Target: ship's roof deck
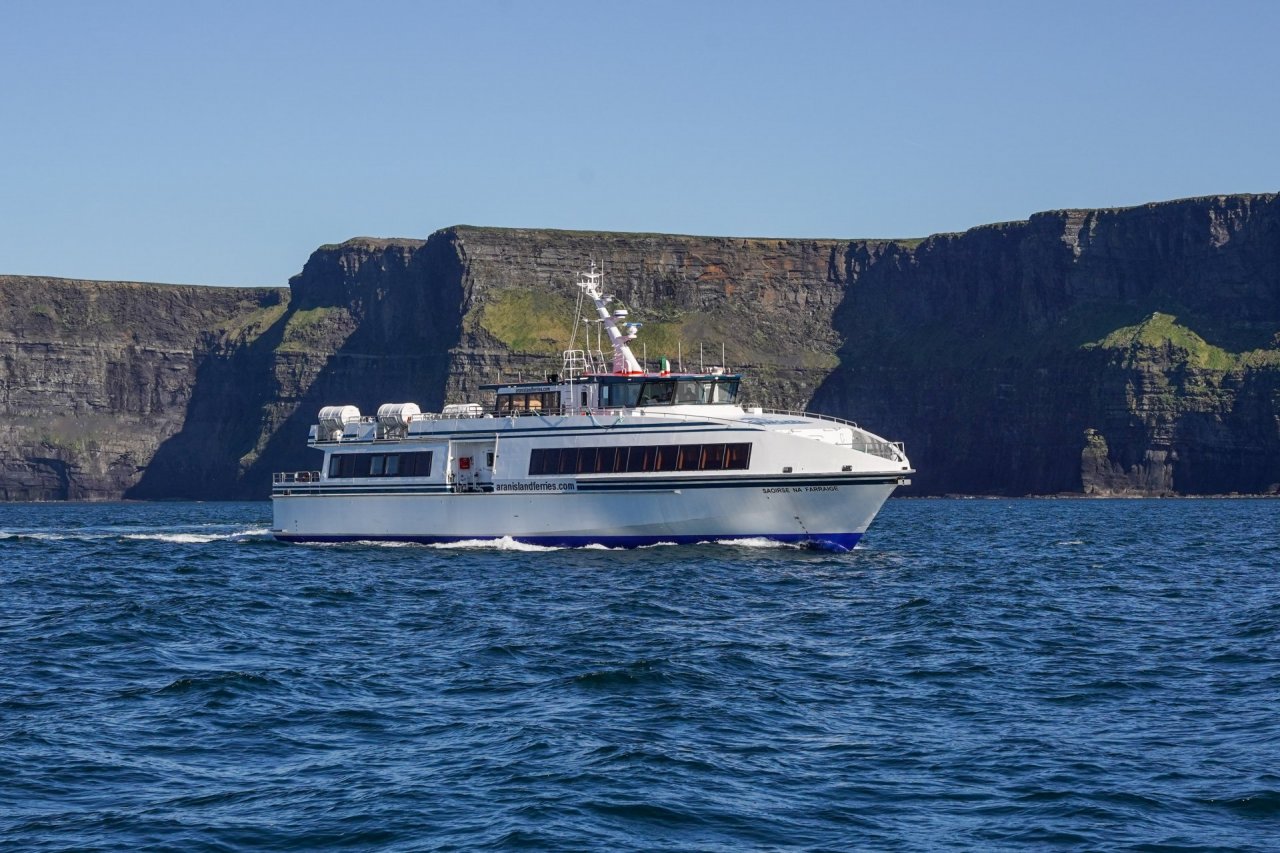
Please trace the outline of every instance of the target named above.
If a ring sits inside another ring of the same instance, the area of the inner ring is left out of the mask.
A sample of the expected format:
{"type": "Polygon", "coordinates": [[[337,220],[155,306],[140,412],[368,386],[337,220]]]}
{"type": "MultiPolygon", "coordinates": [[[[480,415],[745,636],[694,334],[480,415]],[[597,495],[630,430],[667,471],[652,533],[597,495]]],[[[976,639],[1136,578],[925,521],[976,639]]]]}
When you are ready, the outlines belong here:
{"type": "Polygon", "coordinates": [[[509,390],[546,389],[574,384],[599,384],[628,383],[650,381],[715,381],[720,382],[741,381],[743,375],[736,373],[723,373],[645,372],[631,374],[591,373],[572,378],[554,375],[540,381],[534,380],[522,380],[482,384],[478,386],[479,390],[490,391],[509,390]]]}

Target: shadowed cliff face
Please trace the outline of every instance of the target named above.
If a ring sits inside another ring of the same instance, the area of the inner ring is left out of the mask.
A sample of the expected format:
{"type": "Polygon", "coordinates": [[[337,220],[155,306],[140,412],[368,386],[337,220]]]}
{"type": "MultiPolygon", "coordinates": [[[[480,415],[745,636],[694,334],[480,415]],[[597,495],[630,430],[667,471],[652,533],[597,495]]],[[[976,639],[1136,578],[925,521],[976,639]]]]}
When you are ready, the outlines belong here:
{"type": "Polygon", "coordinates": [[[1274,491],[1280,478],[1276,388],[1280,323],[1280,206],[1272,195],[1198,199],[1120,210],[1052,212],[1014,223],[929,238],[909,252],[851,246],[845,261],[853,284],[834,321],[844,333],[840,364],[814,398],[814,406],[831,412],[854,412],[871,427],[907,441],[920,492],[1147,494],[1274,491]]]}
{"type": "Polygon", "coordinates": [[[557,371],[576,314],[574,278],[594,260],[605,265],[607,287],[631,309],[651,364],[684,350],[684,366],[719,363],[722,343],[729,367],[749,374],[748,404],[815,409],[852,419],[889,438],[904,440],[917,468],[914,492],[1146,494],[1276,491],[1280,475],[1280,205],[1271,195],[1194,199],[1122,210],[1060,211],[919,241],[766,240],[455,227],[421,240],[360,238],[316,250],[287,291],[181,287],[0,277],[0,409],[0,497],[11,499],[146,497],[264,497],[272,471],[315,467],[319,454],[304,447],[307,430],[322,405],[351,403],[371,415],[380,403],[415,401],[426,410],[479,398],[480,383],[557,371]]]}
{"type": "Polygon", "coordinates": [[[217,288],[0,276],[0,475],[0,500],[116,499],[138,481],[162,444],[183,429],[189,404],[210,351],[252,339],[283,310],[288,293],[278,289],[217,288]]]}
{"type": "Polygon", "coordinates": [[[304,447],[307,433],[320,407],[334,403],[353,404],[371,415],[382,402],[416,401],[429,410],[442,406],[450,352],[459,332],[458,262],[447,234],[440,234],[427,241],[358,239],[317,250],[290,284],[293,296],[288,308],[264,334],[249,345],[217,352],[204,361],[183,431],[162,446],[153,464],[129,498],[265,496],[273,470],[316,468],[319,454],[304,447]]]}

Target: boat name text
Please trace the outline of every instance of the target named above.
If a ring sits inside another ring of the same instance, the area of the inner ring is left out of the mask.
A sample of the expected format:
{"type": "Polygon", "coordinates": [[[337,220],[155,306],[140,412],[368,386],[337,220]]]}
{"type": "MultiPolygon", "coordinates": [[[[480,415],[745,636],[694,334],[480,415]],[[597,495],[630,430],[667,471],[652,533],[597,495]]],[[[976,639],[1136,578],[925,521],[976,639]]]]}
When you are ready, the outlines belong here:
{"type": "Polygon", "coordinates": [[[762,493],[767,494],[814,492],[833,492],[838,490],[838,487],[833,485],[812,485],[810,486],[795,486],[767,487],[762,489],[762,493]]]}

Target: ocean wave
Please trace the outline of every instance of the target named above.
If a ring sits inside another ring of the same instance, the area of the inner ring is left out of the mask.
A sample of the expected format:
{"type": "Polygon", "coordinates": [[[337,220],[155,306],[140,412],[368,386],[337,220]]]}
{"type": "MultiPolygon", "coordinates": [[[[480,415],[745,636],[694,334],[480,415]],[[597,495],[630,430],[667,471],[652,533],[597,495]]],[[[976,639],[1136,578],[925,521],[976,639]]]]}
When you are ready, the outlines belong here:
{"type": "Polygon", "coordinates": [[[492,539],[472,539],[446,543],[437,543],[428,547],[449,550],[461,550],[472,549],[525,552],[542,552],[564,550],[560,547],[537,545],[518,541],[509,536],[492,539]]]}
{"type": "Polygon", "coordinates": [[[155,541],[182,544],[202,544],[223,541],[244,541],[262,539],[269,536],[269,528],[253,528],[222,533],[161,532],[125,534],[119,538],[126,540],[155,541]]]}
{"type": "Polygon", "coordinates": [[[748,537],[750,538],[716,540],[712,543],[702,543],[748,548],[802,550],[802,546],[798,544],[783,542],[765,537],[748,537]]]}
{"type": "Polygon", "coordinates": [[[178,544],[203,544],[222,541],[249,541],[269,538],[271,528],[263,527],[236,528],[219,532],[192,532],[206,525],[165,528],[137,529],[114,526],[68,530],[0,530],[0,540],[11,539],[47,542],[153,541],[166,542],[178,544]]]}

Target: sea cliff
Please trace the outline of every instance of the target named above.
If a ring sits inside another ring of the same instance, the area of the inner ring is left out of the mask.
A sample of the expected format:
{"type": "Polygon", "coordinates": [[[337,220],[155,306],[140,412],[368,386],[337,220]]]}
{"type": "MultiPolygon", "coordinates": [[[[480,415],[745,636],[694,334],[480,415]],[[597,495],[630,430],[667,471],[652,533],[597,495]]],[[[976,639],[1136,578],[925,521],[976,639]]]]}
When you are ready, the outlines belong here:
{"type": "Polygon", "coordinates": [[[314,466],[304,435],[321,404],[353,403],[369,414],[382,402],[415,401],[425,410],[478,397],[480,383],[556,370],[574,313],[573,275],[594,259],[604,265],[609,286],[645,324],[641,339],[650,360],[683,352],[685,367],[721,360],[750,375],[749,402],[776,408],[807,408],[857,420],[875,432],[904,441],[919,472],[909,493],[1145,495],[1280,491],[1280,204],[1274,194],[1197,198],[1122,209],[1057,211],[919,240],[790,240],[452,227],[418,240],[359,238],[317,249],[287,288],[235,289],[0,276],[0,499],[253,498],[266,496],[271,471],[314,466]]]}

